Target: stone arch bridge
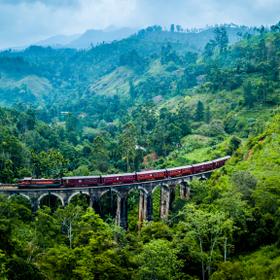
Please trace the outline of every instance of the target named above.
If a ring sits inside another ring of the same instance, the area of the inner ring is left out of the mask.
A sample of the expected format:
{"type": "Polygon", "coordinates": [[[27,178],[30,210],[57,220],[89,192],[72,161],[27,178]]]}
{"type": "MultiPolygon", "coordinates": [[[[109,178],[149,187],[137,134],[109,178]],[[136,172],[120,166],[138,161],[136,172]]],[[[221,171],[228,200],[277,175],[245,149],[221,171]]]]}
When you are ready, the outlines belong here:
{"type": "Polygon", "coordinates": [[[55,196],[61,203],[63,207],[69,204],[74,197],[81,194],[88,195],[91,207],[100,200],[103,195],[109,192],[115,192],[117,196],[117,200],[116,223],[120,226],[126,229],[128,226],[128,199],[129,193],[133,190],[138,190],[140,195],[139,200],[139,208],[138,217],[140,225],[144,221],[152,221],[153,203],[152,194],[158,186],[160,189],[160,218],[166,220],[170,211],[173,197],[175,192],[176,186],[180,185],[180,195],[181,199],[188,199],[190,196],[190,181],[195,177],[202,180],[207,179],[210,175],[212,171],[209,171],[198,174],[185,176],[183,177],[170,178],[161,180],[121,185],[100,186],[73,188],[52,188],[30,189],[20,189],[15,186],[11,187],[0,185],[0,193],[9,196],[20,195],[26,198],[30,201],[33,211],[35,211],[39,208],[43,198],[50,195],[55,196]]]}

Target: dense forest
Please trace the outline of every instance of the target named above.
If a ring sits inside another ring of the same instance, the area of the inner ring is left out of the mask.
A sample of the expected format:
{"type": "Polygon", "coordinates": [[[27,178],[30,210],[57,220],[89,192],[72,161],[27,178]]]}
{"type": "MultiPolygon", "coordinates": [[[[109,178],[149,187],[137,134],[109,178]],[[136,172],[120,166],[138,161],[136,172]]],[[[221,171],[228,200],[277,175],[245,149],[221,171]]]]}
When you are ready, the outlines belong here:
{"type": "Polygon", "coordinates": [[[176,166],[199,162],[226,155],[233,156],[224,168],[213,173],[209,181],[192,181],[190,201],[182,201],[177,195],[168,221],[154,221],[137,228],[137,203],[132,195],[130,199],[130,224],[128,232],[118,228],[110,215],[100,216],[88,207],[82,198],[64,208],[43,207],[36,213],[32,213],[30,204],[22,198],[14,197],[8,200],[0,196],[0,279],[246,279],[280,279],[280,110],[280,22],[268,28],[251,28],[224,25],[196,35],[195,40],[185,39],[189,35],[172,26],[168,32],[159,26],[149,27],[126,39],[85,50],[43,48],[34,46],[22,51],[4,51],[0,53],[0,101],[3,106],[0,110],[0,183],[11,183],[25,176],[40,178],[111,173],[176,166]]]}

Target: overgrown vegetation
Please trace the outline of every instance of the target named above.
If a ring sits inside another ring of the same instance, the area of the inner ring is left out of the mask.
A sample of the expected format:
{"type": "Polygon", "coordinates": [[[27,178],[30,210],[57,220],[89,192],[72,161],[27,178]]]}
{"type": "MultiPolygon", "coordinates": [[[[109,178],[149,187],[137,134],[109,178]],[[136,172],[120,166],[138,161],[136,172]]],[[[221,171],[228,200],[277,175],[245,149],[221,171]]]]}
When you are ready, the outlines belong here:
{"type": "MultiPolygon", "coordinates": [[[[104,222],[93,210],[71,204],[63,209],[59,208],[53,211],[46,207],[33,214],[27,202],[17,197],[8,200],[2,196],[0,200],[0,275],[3,279],[243,279],[278,279],[280,272],[279,248],[280,188],[280,115],[279,111],[280,57],[280,25],[276,24],[270,30],[260,29],[257,35],[244,34],[243,39],[235,44],[229,44],[226,30],[220,26],[202,52],[193,53],[179,41],[155,47],[154,35],[159,41],[163,32],[155,28],[141,32],[129,39],[78,53],[73,50],[56,50],[33,47],[19,53],[7,52],[1,53],[1,83],[38,75],[54,90],[52,94],[38,96],[31,107],[15,102],[12,94],[5,103],[16,103],[11,109],[0,109],[0,182],[11,182],[24,176],[45,177],[58,177],[64,175],[87,175],[181,165],[210,159],[228,154],[233,155],[226,167],[214,173],[208,182],[192,182],[192,198],[188,201],[175,200],[169,222],[157,221],[145,224],[137,233],[137,199],[130,197],[130,229],[127,233],[116,227],[110,217],[104,222]]],[[[34,96],[27,88],[18,88],[13,94],[26,102],[25,97],[34,96]]],[[[159,203],[155,196],[154,205],[159,203]]]]}
{"type": "MultiPolygon", "coordinates": [[[[169,33],[155,29],[149,29],[123,41],[94,48],[88,51],[78,52],[74,50],[54,50],[47,48],[32,47],[22,52],[1,52],[1,82],[11,79],[30,79],[31,74],[43,76],[54,90],[53,95],[49,92],[46,98],[40,94],[31,108],[19,102],[13,109],[1,111],[2,119],[2,145],[0,178],[4,183],[23,176],[40,176],[83,175],[135,170],[159,166],[163,167],[195,162],[233,153],[238,147],[243,139],[260,133],[279,103],[279,51],[280,37],[278,31],[271,32],[261,29],[256,36],[244,34],[246,38],[230,46],[225,27],[215,29],[215,36],[205,47],[204,51],[200,53],[185,52],[180,42],[169,44],[164,43],[159,52],[152,36],[157,36],[157,43],[169,33]],[[104,72],[103,58],[109,59],[113,56],[115,61],[119,55],[120,64],[108,69],[104,72]],[[69,69],[69,62],[74,68],[69,78],[65,68],[69,69]],[[95,75],[99,74],[99,78],[90,78],[93,65],[95,75]],[[85,79],[74,77],[75,73],[86,75],[85,79]],[[149,50],[154,46],[154,54],[145,52],[149,45],[149,50]],[[117,53],[108,53],[108,48],[118,49],[117,53]],[[97,61],[90,60],[92,54],[97,61]],[[83,72],[78,68],[83,65],[83,72]],[[59,83],[55,82],[59,75],[59,83]]],[[[24,89],[16,88],[17,96],[28,102],[26,98],[31,89],[27,82],[24,89]]]]}
{"type": "Polygon", "coordinates": [[[26,201],[17,197],[8,200],[2,196],[0,204],[1,232],[1,275],[3,279],[173,279],[265,279],[277,279],[279,272],[279,241],[280,195],[279,191],[280,117],[279,113],[274,116],[269,126],[263,133],[251,139],[239,148],[226,167],[215,173],[210,181],[193,181],[192,186],[192,197],[167,224],[163,222],[151,222],[143,226],[140,232],[132,230],[126,232],[118,228],[113,223],[107,224],[90,208],[85,211],[82,207],[71,204],[63,209],[59,208],[53,213],[47,208],[40,209],[35,215],[31,213],[30,207],[26,201]]]}

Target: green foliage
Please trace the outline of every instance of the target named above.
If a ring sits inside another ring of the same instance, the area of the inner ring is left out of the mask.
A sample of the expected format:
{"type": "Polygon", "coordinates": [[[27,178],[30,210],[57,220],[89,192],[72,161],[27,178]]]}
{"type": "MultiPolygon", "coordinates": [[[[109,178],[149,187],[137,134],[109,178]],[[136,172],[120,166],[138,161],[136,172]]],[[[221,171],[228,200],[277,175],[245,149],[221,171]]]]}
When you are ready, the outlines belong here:
{"type": "Polygon", "coordinates": [[[141,253],[137,258],[137,262],[140,267],[137,274],[135,279],[155,279],[164,280],[180,279],[180,275],[178,271],[183,264],[177,259],[176,254],[176,250],[171,247],[168,241],[160,240],[155,240],[148,243],[148,244],[144,245],[143,249],[141,253]]]}
{"type": "Polygon", "coordinates": [[[279,256],[279,249],[274,246],[267,246],[269,247],[264,247],[257,251],[245,257],[241,257],[239,260],[232,262],[226,262],[220,265],[218,271],[214,273],[211,279],[230,279],[234,280],[243,279],[257,279],[255,280],[270,279],[275,280],[279,279],[279,272],[280,274],[279,265],[280,261],[279,256]]]}
{"type": "MultiPolygon", "coordinates": [[[[115,197],[110,193],[102,198],[97,209],[106,222],[88,206],[88,201],[81,197],[66,207],[51,210],[45,206],[32,214],[30,202],[16,196],[9,199],[0,196],[0,279],[200,279],[279,279],[280,214],[280,173],[279,56],[280,36],[278,23],[270,29],[260,28],[255,36],[244,35],[242,40],[232,45],[232,29],[226,26],[217,28],[214,32],[204,33],[206,40],[200,34],[194,48],[187,44],[186,35],[179,26],[172,25],[170,33],[157,26],[151,27],[130,38],[82,51],[34,47],[18,52],[1,52],[0,57],[0,104],[15,106],[9,109],[0,109],[0,182],[12,182],[25,176],[42,177],[60,177],[64,175],[86,175],[140,170],[144,168],[161,168],[195,163],[230,154],[232,158],[223,169],[215,172],[207,182],[195,180],[191,182],[191,201],[183,201],[175,197],[175,208],[167,224],[159,221],[160,189],[155,190],[153,197],[154,221],[147,223],[137,232],[137,194],[130,194],[129,203],[130,232],[125,232],[113,224],[115,197]]],[[[187,34],[195,40],[195,35],[187,34]]]]}
{"type": "MultiPolygon", "coordinates": [[[[126,163],[126,169],[127,171],[131,170],[131,166],[135,159],[136,155],[136,134],[135,127],[133,124],[129,123],[124,128],[119,140],[119,148],[121,152],[122,156],[126,163]]],[[[136,168],[132,168],[133,171],[136,168]]]]}
{"type": "Polygon", "coordinates": [[[205,279],[205,274],[208,273],[208,277],[210,277],[214,264],[223,257],[218,247],[222,247],[224,251],[223,256],[226,261],[228,243],[231,237],[233,229],[233,221],[226,216],[223,212],[213,210],[211,211],[202,209],[198,209],[193,205],[189,203],[184,210],[184,215],[186,216],[185,221],[179,223],[178,228],[179,226],[178,235],[180,231],[186,232],[185,240],[191,240],[193,243],[188,244],[190,252],[197,258],[200,260],[202,269],[202,279],[205,279]]]}
{"type": "Polygon", "coordinates": [[[202,102],[200,100],[197,104],[195,115],[195,119],[196,121],[200,121],[204,120],[204,106],[202,102]]]}

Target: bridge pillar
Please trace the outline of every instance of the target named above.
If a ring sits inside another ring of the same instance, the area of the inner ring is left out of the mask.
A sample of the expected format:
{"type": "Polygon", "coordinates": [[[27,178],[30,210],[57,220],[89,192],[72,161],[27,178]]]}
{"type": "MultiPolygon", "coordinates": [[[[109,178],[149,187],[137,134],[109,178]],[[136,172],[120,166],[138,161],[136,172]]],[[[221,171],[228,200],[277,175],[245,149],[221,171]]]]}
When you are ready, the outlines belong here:
{"type": "Polygon", "coordinates": [[[99,200],[100,202],[100,197],[93,193],[91,193],[90,198],[90,207],[94,209],[93,210],[96,212],[94,213],[101,214],[100,209],[99,200]]]}
{"type": "Polygon", "coordinates": [[[152,221],[153,217],[152,218],[153,211],[153,207],[152,192],[149,192],[147,195],[146,200],[147,198],[147,215],[146,217],[147,221],[152,221]]]}
{"type": "Polygon", "coordinates": [[[34,213],[38,210],[39,206],[39,203],[37,198],[33,198],[32,200],[31,198],[31,204],[32,212],[34,212],[34,213]]]}
{"type": "Polygon", "coordinates": [[[118,192],[117,202],[116,221],[117,225],[118,225],[123,228],[126,229],[128,228],[128,191],[122,191],[118,192]]]}
{"type": "Polygon", "coordinates": [[[152,193],[150,192],[146,193],[142,191],[140,193],[139,203],[139,207],[138,218],[140,228],[144,220],[145,221],[151,221],[152,219],[152,213],[153,209],[152,204],[152,193]]]}
{"type": "Polygon", "coordinates": [[[145,194],[142,190],[140,193],[139,199],[139,203],[138,220],[139,226],[140,228],[144,220],[146,220],[147,212],[147,207],[146,192],[145,194]]]}
{"type": "Polygon", "coordinates": [[[190,188],[188,182],[185,182],[185,181],[181,183],[180,186],[180,198],[184,200],[188,200],[190,197],[190,188]]]}
{"type": "Polygon", "coordinates": [[[160,194],[160,218],[167,221],[170,208],[171,196],[171,188],[170,190],[169,186],[162,186],[160,194]]]}
{"type": "Polygon", "coordinates": [[[68,196],[64,196],[63,199],[63,203],[64,203],[63,207],[66,207],[69,203],[69,197],[68,196]]]}

